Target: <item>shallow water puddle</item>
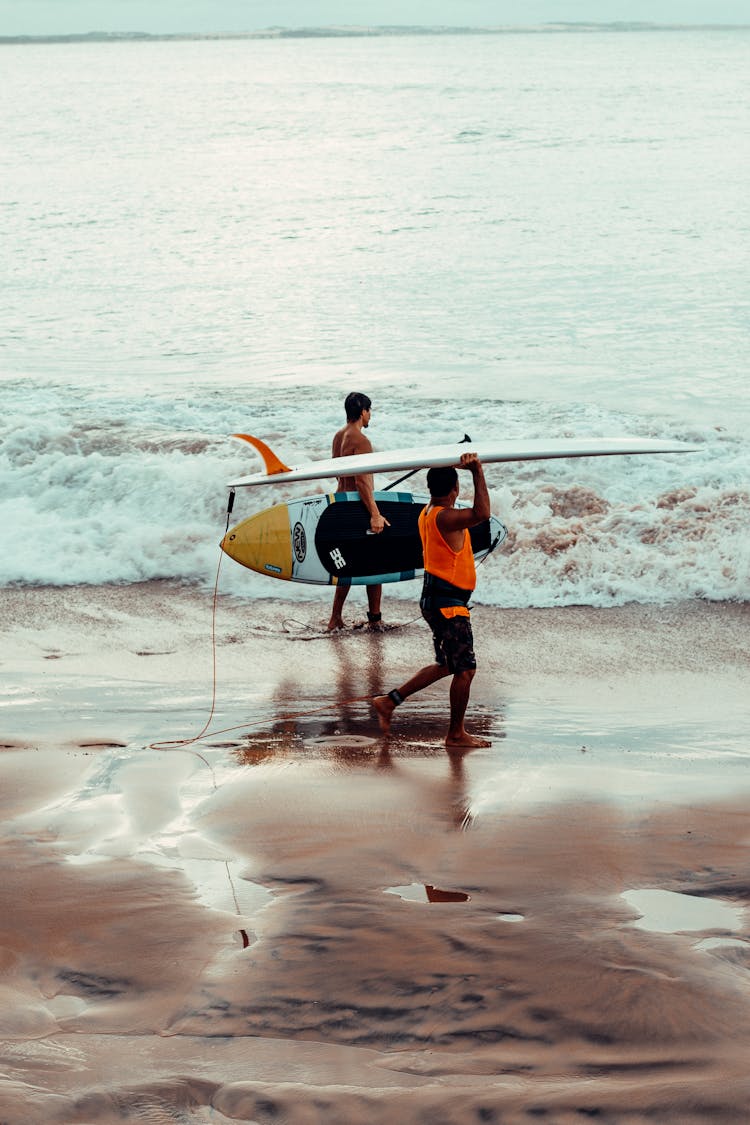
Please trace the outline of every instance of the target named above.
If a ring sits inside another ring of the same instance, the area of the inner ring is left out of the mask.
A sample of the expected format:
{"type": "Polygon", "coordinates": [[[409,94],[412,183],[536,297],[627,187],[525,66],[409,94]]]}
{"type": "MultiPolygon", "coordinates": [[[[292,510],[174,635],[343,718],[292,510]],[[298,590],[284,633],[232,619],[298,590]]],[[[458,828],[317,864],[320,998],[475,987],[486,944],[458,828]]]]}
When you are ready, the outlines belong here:
{"type": "Polygon", "coordinates": [[[393,894],[407,901],[426,902],[434,903],[439,902],[465,902],[470,900],[470,896],[466,892],[450,890],[443,890],[430,885],[419,883],[415,883],[408,885],[385,888],[385,893],[393,894]]]}
{"type": "Polygon", "coordinates": [[[654,933],[702,932],[708,930],[738,930],[742,928],[743,909],[717,899],[705,898],[657,889],[639,889],[625,892],[621,897],[641,916],[628,925],[654,933]]]}
{"type": "Polygon", "coordinates": [[[738,948],[750,953],[750,944],[744,940],[725,937],[715,937],[703,939],[695,943],[694,948],[708,952],[717,949],[725,949],[738,948]]]}

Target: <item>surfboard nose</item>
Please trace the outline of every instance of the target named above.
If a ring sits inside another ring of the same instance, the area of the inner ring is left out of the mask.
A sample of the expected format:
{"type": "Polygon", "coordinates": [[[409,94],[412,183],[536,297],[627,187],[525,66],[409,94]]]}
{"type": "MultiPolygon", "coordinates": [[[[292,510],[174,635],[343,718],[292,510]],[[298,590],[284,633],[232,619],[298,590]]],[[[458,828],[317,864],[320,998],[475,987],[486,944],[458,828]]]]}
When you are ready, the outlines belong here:
{"type": "Polygon", "coordinates": [[[220,543],[221,549],[239,564],[257,572],[285,580],[292,580],[292,547],[288,506],[282,503],[248,518],[229,530],[220,543]]]}

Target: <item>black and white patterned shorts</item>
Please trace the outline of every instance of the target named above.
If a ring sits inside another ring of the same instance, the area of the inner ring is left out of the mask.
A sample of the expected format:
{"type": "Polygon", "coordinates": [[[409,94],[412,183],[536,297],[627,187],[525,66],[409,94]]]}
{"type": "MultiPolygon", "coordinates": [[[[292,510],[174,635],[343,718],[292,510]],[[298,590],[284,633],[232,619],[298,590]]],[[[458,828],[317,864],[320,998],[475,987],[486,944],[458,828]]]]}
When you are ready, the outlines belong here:
{"type": "Polygon", "coordinates": [[[452,674],[463,671],[476,669],[476,659],[473,647],[473,635],[470,617],[461,615],[446,619],[438,609],[430,610],[423,609],[421,614],[432,630],[436,662],[442,666],[446,666],[452,674]]]}

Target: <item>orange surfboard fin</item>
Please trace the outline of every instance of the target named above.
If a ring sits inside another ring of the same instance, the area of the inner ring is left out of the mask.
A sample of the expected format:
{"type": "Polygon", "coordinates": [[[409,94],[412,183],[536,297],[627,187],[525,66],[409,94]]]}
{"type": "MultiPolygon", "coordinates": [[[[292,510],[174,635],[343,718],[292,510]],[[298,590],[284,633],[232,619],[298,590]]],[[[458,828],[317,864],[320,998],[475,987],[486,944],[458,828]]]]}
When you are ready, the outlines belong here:
{"type": "Polygon", "coordinates": [[[264,442],[257,438],[246,434],[237,433],[231,435],[232,437],[246,442],[253,446],[262,457],[267,475],[271,476],[279,473],[292,471],[264,442]]]}

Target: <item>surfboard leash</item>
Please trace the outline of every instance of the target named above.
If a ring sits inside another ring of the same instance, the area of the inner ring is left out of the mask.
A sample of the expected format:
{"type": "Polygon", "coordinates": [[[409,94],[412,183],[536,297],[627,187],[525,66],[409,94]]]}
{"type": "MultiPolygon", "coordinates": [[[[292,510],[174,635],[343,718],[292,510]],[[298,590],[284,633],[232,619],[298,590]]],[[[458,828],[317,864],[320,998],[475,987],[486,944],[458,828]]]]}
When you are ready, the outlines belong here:
{"type": "MultiPolygon", "coordinates": [[[[217,657],[216,626],[219,583],[224,554],[220,547],[212,598],[211,638],[212,658],[212,682],[211,703],[208,716],[201,730],[194,736],[189,738],[157,741],[149,744],[147,748],[158,751],[169,751],[184,750],[194,754],[208,766],[212,774],[214,788],[217,788],[213,767],[207,758],[197,750],[188,750],[192,745],[206,737],[215,714],[217,689],[217,657]]],[[[364,695],[349,699],[332,701],[320,707],[285,715],[275,715],[256,722],[240,724],[210,732],[212,738],[240,730],[251,730],[266,726],[270,722],[285,722],[328,711],[357,702],[369,701],[371,695],[364,695]]],[[[228,529],[236,491],[231,489],[228,500],[225,535],[228,529]]]]}
{"type": "MultiPolygon", "coordinates": [[[[198,734],[191,738],[159,741],[149,744],[147,748],[159,751],[185,749],[204,737],[210,726],[215,712],[216,702],[217,674],[216,639],[216,622],[219,581],[223,559],[223,553],[220,548],[219,560],[217,567],[212,600],[212,621],[211,632],[212,664],[212,685],[211,704],[208,717],[202,729],[198,734]]],[[[205,763],[212,772],[214,788],[217,788],[213,768],[207,758],[197,751],[188,751],[193,753],[205,763]]],[[[229,520],[229,513],[227,519],[227,525],[229,520]]]]}
{"type": "MultiPolygon", "coordinates": [[[[187,739],[159,741],[149,744],[148,748],[156,750],[168,750],[183,749],[202,739],[209,728],[215,712],[217,683],[216,626],[219,581],[224,554],[220,547],[213,592],[212,604],[211,644],[212,652],[212,691],[210,711],[207,719],[201,731],[193,737],[187,739]]],[[[236,494],[234,489],[230,489],[226,513],[225,536],[228,530],[236,494]]],[[[213,768],[206,758],[197,751],[193,751],[211,770],[213,776],[213,768]]],[[[216,786],[214,777],[214,789],[216,786]]]]}

